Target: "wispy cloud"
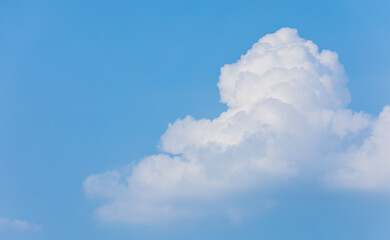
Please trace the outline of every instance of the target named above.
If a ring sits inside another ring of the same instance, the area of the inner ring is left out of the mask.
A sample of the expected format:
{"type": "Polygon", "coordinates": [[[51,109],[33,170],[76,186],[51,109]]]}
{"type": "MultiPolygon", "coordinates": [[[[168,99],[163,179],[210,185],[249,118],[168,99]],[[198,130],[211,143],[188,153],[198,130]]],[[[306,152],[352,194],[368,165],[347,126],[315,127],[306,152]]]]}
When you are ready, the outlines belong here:
{"type": "Polygon", "coordinates": [[[33,224],[27,221],[23,220],[11,219],[3,217],[0,216],[0,232],[1,230],[14,231],[40,231],[43,229],[43,225],[39,225],[33,224]]]}
{"type": "MultiPolygon", "coordinates": [[[[106,221],[140,222],[147,223],[201,214],[211,209],[203,206],[225,203],[232,197],[264,189],[270,186],[277,188],[287,180],[292,181],[298,178],[311,181],[331,183],[332,186],[360,189],[382,189],[390,190],[390,153],[387,145],[390,141],[390,111],[387,106],[378,118],[362,112],[354,112],[347,108],[350,101],[350,95],[346,86],[348,79],[336,53],[326,50],[320,51],[313,42],[301,38],[295,29],[284,28],[263,37],[244,55],[235,63],[223,66],[218,84],[222,101],[229,108],[214,119],[203,119],[197,120],[190,116],[170,124],[167,130],[161,138],[161,153],[144,158],[128,172],[124,170],[91,175],[84,182],[85,191],[89,196],[106,198],[109,202],[97,210],[98,217],[106,221]]],[[[234,212],[232,216],[236,219],[240,219],[239,213],[234,212]]]]}

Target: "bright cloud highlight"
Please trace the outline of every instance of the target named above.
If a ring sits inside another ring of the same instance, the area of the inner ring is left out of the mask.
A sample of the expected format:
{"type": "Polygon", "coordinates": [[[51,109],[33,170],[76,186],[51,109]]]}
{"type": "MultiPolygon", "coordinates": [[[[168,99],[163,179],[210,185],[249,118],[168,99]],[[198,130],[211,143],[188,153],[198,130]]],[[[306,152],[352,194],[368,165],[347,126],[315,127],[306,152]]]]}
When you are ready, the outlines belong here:
{"type": "Polygon", "coordinates": [[[197,120],[190,116],[178,120],[169,126],[161,139],[161,153],[144,158],[129,171],[114,171],[89,176],[84,183],[84,188],[88,196],[105,198],[108,202],[97,210],[98,217],[106,221],[118,221],[134,223],[149,223],[159,221],[163,219],[193,216],[203,211],[201,206],[213,203],[221,203],[234,196],[261,190],[269,186],[276,187],[287,180],[291,181],[298,178],[321,182],[331,182],[334,186],[361,189],[390,189],[390,153],[387,146],[390,141],[390,108],[386,107],[378,119],[362,112],[357,113],[347,108],[350,101],[350,95],[346,85],[348,80],[336,53],[326,50],[320,51],[313,42],[300,38],[295,29],[285,28],[263,37],[244,55],[235,63],[222,67],[218,86],[220,90],[221,100],[229,108],[214,119],[203,119],[197,120]]]}

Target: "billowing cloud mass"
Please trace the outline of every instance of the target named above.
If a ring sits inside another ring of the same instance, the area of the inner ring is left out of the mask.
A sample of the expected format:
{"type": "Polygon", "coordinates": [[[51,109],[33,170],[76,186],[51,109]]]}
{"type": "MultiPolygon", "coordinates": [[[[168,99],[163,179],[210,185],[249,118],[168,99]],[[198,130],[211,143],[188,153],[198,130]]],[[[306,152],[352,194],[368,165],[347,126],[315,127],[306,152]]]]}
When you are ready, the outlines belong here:
{"type": "Polygon", "coordinates": [[[43,229],[43,225],[36,225],[28,222],[24,220],[14,220],[0,216],[0,232],[3,231],[27,231],[31,230],[35,231],[39,231],[43,229]]]}
{"type": "Polygon", "coordinates": [[[218,84],[221,100],[229,108],[214,119],[194,119],[190,115],[171,124],[161,138],[160,153],[143,159],[131,167],[131,171],[119,170],[89,176],[83,184],[87,195],[107,199],[106,204],[97,209],[97,215],[103,220],[136,223],[148,223],[166,219],[198,215],[209,204],[226,202],[230,198],[271,187],[275,188],[295,179],[318,182],[338,187],[375,190],[390,190],[390,154],[388,144],[390,140],[390,107],[386,107],[378,118],[361,112],[354,112],[347,108],[351,97],[346,86],[348,80],[336,53],[326,50],[320,51],[313,42],[300,38],[295,29],[284,28],[263,37],[244,55],[235,63],[223,66],[218,84]]]}

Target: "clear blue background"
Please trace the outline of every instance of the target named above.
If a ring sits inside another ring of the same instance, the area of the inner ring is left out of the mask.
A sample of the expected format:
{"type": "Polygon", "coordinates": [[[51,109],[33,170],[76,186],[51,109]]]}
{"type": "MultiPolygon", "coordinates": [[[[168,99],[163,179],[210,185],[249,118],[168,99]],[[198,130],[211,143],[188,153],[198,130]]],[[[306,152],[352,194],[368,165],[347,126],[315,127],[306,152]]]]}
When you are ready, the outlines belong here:
{"type": "Polygon", "coordinates": [[[388,240],[390,236],[390,201],[389,196],[351,193],[331,193],[308,186],[301,186],[274,194],[279,205],[258,216],[246,220],[241,224],[233,224],[223,218],[213,218],[174,224],[159,228],[114,224],[102,225],[94,218],[93,211],[99,205],[98,201],[87,199],[82,191],[82,183],[88,175],[118,168],[156,152],[156,147],[169,122],[189,114],[197,118],[217,116],[226,107],[219,103],[217,84],[220,66],[234,62],[252,46],[261,36],[286,26],[297,28],[302,37],[313,41],[322,49],[330,49],[338,53],[351,81],[349,87],[352,94],[352,109],[377,114],[383,106],[390,103],[390,1],[345,1],[341,0],[311,1],[274,0],[270,1],[83,1],[0,1],[0,216],[25,220],[45,226],[41,232],[0,232],[0,239],[195,239],[318,239],[388,240]]]}

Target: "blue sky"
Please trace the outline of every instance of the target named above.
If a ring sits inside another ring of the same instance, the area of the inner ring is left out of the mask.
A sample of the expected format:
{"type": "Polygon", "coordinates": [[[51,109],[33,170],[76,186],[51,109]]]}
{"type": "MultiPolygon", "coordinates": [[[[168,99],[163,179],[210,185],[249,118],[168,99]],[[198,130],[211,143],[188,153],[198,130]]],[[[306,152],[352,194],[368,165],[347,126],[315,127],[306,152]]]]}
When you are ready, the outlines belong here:
{"type": "Polygon", "coordinates": [[[88,196],[83,186],[88,176],[122,168],[159,152],[158,144],[169,123],[190,114],[196,119],[217,117],[228,108],[221,101],[217,84],[222,66],[235,62],[262,37],[283,27],[296,28],[302,38],[312,41],[321,48],[337,52],[349,78],[348,87],[352,97],[349,107],[356,112],[363,111],[376,117],[390,101],[390,71],[387,65],[390,61],[389,3],[382,1],[152,1],[145,2],[132,1],[0,1],[0,239],[290,239],[388,239],[390,235],[389,191],[351,191],[347,189],[332,190],[302,179],[277,187],[269,186],[264,192],[257,189],[247,197],[229,201],[253,207],[253,213],[243,217],[237,222],[222,214],[186,218],[164,224],[136,224],[120,221],[103,221],[94,213],[106,200],[88,196]],[[27,221],[28,229],[23,229],[13,224],[15,220],[27,221]]]}

